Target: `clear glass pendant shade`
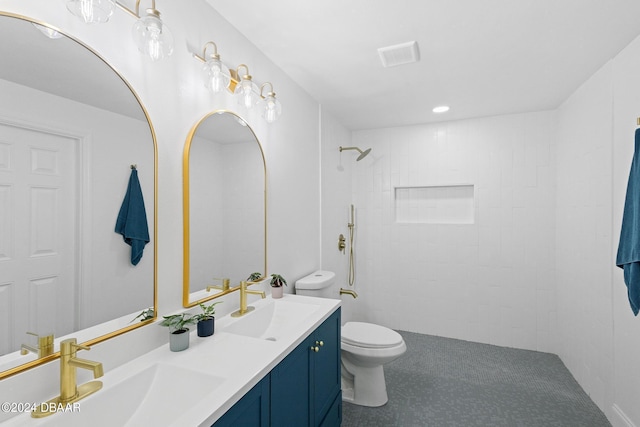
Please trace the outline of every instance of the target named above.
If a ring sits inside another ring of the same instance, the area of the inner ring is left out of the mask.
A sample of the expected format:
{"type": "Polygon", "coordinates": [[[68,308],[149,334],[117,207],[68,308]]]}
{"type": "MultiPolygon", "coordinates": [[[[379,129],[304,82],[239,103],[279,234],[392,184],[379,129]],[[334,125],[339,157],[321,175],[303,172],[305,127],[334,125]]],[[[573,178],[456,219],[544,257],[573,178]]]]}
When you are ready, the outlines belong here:
{"type": "Polygon", "coordinates": [[[86,23],[102,23],[107,22],[115,10],[116,4],[115,0],[68,0],[66,4],[69,11],[74,15],[81,19],[86,23]]]}
{"type": "Polygon", "coordinates": [[[282,110],[281,103],[278,101],[273,92],[269,92],[265,98],[260,101],[260,107],[262,110],[262,116],[268,123],[272,123],[280,117],[282,110]]]}
{"type": "Polygon", "coordinates": [[[236,87],[234,94],[238,97],[238,101],[239,105],[247,109],[251,109],[260,99],[258,86],[249,78],[243,78],[241,81],[236,87]]]}
{"type": "Polygon", "coordinates": [[[167,26],[163,24],[158,12],[153,9],[147,9],[147,15],[141,18],[134,24],[133,31],[133,38],[140,52],[150,57],[152,61],[157,61],[162,59],[171,55],[173,51],[173,37],[167,26]]]}
{"type": "Polygon", "coordinates": [[[212,56],[205,63],[203,67],[203,75],[205,87],[214,93],[217,93],[222,91],[229,87],[230,81],[230,73],[228,68],[220,61],[219,57],[212,56]]]}

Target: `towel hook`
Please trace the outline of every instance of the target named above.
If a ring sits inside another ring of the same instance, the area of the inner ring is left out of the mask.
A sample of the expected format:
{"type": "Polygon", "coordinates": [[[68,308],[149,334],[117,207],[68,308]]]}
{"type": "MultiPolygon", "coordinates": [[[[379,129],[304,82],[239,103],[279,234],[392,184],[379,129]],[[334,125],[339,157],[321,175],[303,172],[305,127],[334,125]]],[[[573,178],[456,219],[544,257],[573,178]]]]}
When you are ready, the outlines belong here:
{"type": "Polygon", "coordinates": [[[132,170],[136,170],[137,168],[137,164],[131,164],[131,166],[130,166],[132,170]]]}

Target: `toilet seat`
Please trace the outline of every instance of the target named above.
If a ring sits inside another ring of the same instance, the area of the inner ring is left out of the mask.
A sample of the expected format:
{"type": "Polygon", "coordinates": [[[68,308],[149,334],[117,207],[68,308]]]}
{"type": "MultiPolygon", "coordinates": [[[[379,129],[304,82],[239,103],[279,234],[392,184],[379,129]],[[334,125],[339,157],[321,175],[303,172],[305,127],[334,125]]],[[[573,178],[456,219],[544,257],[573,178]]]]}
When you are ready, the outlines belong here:
{"type": "Polygon", "coordinates": [[[403,339],[401,335],[391,329],[378,325],[362,322],[348,322],[342,327],[341,340],[343,343],[362,348],[381,349],[395,347],[403,343],[403,339]]]}

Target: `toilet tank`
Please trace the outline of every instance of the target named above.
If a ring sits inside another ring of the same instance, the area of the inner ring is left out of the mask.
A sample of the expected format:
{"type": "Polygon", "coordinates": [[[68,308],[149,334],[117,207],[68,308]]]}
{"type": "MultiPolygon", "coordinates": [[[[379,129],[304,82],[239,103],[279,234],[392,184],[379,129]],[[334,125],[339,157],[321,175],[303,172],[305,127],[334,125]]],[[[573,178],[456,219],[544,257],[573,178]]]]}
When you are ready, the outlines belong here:
{"type": "Polygon", "coordinates": [[[335,281],[335,273],[330,271],[318,270],[296,281],[295,286],[296,294],[307,296],[337,298],[338,297],[333,290],[333,285],[335,281]]]}

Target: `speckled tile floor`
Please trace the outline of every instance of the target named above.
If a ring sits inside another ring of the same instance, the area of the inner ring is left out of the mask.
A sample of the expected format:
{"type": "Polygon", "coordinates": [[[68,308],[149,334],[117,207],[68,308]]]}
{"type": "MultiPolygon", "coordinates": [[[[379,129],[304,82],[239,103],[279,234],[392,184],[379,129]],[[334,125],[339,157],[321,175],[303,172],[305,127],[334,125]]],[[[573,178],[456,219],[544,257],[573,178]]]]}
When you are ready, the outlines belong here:
{"type": "Polygon", "coordinates": [[[400,331],[407,345],[407,353],[385,367],[385,372],[389,402],[380,408],[370,408],[344,403],[342,427],[372,427],[377,426],[426,427],[454,426],[465,427],[598,427],[611,426],[605,416],[578,384],[558,357],[552,354],[508,348],[400,331]]]}

